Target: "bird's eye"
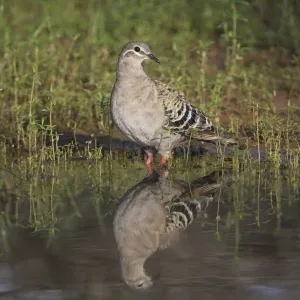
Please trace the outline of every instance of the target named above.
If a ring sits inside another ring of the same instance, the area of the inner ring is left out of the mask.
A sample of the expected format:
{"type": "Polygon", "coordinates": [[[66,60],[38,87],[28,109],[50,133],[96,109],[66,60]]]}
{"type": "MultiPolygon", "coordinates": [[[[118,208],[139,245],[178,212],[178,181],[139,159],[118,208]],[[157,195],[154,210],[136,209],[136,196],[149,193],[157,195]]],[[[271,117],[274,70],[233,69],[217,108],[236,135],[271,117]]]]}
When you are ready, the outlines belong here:
{"type": "Polygon", "coordinates": [[[143,282],[140,283],[136,286],[139,287],[139,288],[143,286],[143,282]]]}
{"type": "Polygon", "coordinates": [[[137,46],[135,46],[134,49],[135,52],[140,52],[140,48],[137,46]]]}

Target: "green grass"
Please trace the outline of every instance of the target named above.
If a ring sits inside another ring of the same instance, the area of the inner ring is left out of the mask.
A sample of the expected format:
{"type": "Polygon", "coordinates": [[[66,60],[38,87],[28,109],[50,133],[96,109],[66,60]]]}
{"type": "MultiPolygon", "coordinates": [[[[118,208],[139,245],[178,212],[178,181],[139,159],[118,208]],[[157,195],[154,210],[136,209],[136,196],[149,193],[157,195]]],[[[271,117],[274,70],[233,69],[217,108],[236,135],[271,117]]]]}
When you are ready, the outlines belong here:
{"type": "Polygon", "coordinates": [[[17,155],[25,149],[31,158],[37,158],[37,154],[42,154],[42,160],[52,159],[72,153],[72,146],[60,152],[56,146],[61,131],[101,136],[111,134],[108,105],[110,93],[114,82],[117,57],[122,46],[129,40],[141,40],[149,43],[153,52],[161,59],[161,65],[145,64],[147,73],[185,92],[192,103],[202,108],[216,124],[220,124],[237,137],[243,129],[254,134],[249,143],[257,147],[265,147],[270,159],[275,161],[280,148],[299,149],[298,127],[300,102],[299,97],[299,54],[300,38],[298,34],[299,22],[297,16],[299,5],[285,0],[276,2],[270,9],[269,1],[178,1],[98,1],[94,0],[80,1],[45,0],[41,1],[1,0],[0,5],[0,33],[2,38],[0,48],[0,118],[1,150],[3,154],[10,153],[12,149],[17,149],[17,155]],[[46,136],[50,136],[50,148],[45,145],[46,136]]]}
{"type": "Polygon", "coordinates": [[[232,181],[230,185],[222,187],[218,198],[212,203],[213,209],[200,219],[201,230],[208,230],[224,241],[233,234],[234,255],[238,258],[241,240],[245,235],[270,225],[275,235],[279,233],[282,220],[289,222],[299,219],[300,87],[299,83],[300,65],[299,4],[295,1],[281,0],[277,1],[265,0],[240,1],[228,0],[177,0],[169,1],[147,0],[88,0],[84,1],[46,0],[0,0],[0,240],[2,247],[0,256],[15,243],[14,227],[27,228],[33,233],[45,234],[48,245],[57,238],[64,239],[64,235],[82,228],[96,227],[105,230],[107,220],[111,219],[122,196],[146,175],[146,168],[140,158],[128,159],[128,152],[111,149],[103,156],[101,146],[95,144],[95,136],[121,137],[109,118],[109,98],[114,81],[118,54],[123,45],[130,40],[140,40],[148,43],[152,51],[161,61],[161,65],[146,63],[144,68],[150,76],[172,85],[186,94],[191,103],[201,108],[218,125],[223,127],[247,146],[244,151],[234,148],[226,156],[217,145],[217,155],[173,157],[169,162],[169,181],[180,179],[190,182],[215,170],[226,167],[232,181]],[[63,147],[58,146],[64,138],[63,133],[74,136],[73,141],[63,147]],[[76,144],[82,135],[86,136],[85,148],[78,150],[76,144]],[[77,161],[70,159],[75,157],[84,159],[77,161]],[[258,158],[251,157],[254,152],[258,158]]]}
{"type": "MultiPolygon", "coordinates": [[[[210,170],[221,167],[231,167],[237,179],[246,168],[261,171],[264,167],[258,154],[258,160],[251,158],[249,151],[256,149],[265,151],[267,164],[277,174],[282,167],[281,159],[283,155],[288,159],[287,167],[294,171],[288,176],[288,186],[292,186],[295,194],[298,186],[295,171],[299,166],[299,122],[300,96],[299,79],[300,69],[298,4],[282,0],[270,5],[270,1],[232,1],[207,0],[171,1],[98,1],[94,0],[80,1],[47,0],[41,1],[1,0],[0,5],[0,126],[0,162],[3,167],[20,175],[26,187],[15,194],[17,203],[26,201],[26,220],[37,230],[54,226],[58,221],[59,212],[69,209],[70,214],[79,215],[82,208],[78,208],[74,196],[85,192],[83,187],[92,186],[101,191],[101,197],[95,198],[102,203],[110,203],[110,197],[115,197],[113,203],[131,186],[140,180],[145,171],[139,158],[134,163],[127,159],[124,151],[112,151],[103,157],[100,146],[95,146],[94,136],[119,136],[116,130],[111,128],[109,113],[109,99],[114,80],[118,54],[123,45],[130,40],[141,40],[149,43],[153,53],[162,60],[160,65],[145,63],[145,69],[150,76],[170,84],[184,92],[192,103],[205,111],[215,123],[223,127],[238,139],[246,132],[245,144],[249,146],[244,152],[234,149],[228,157],[219,151],[217,160],[209,155],[201,158],[179,157],[169,161],[173,178],[189,176],[189,172],[201,172],[205,174],[210,170]],[[65,147],[58,147],[63,132],[74,134],[74,141],[65,147]],[[86,135],[88,141],[84,150],[77,151],[75,144],[79,134],[86,135]],[[68,158],[75,154],[88,158],[80,168],[75,162],[67,162],[68,158]],[[132,180],[124,185],[122,177],[124,173],[131,174],[132,180]],[[65,204],[64,197],[70,194],[71,189],[72,193],[65,204]],[[56,185],[59,181],[61,186],[56,193],[56,185]],[[79,179],[83,191],[76,185],[79,179]],[[113,190],[124,187],[114,195],[113,190]],[[87,171],[88,181],[83,175],[87,171]]],[[[234,215],[239,214],[243,197],[242,188],[232,188],[234,215]]],[[[271,184],[270,203],[281,201],[276,182],[271,184]]],[[[5,176],[3,200],[9,197],[10,180],[5,176]]]]}

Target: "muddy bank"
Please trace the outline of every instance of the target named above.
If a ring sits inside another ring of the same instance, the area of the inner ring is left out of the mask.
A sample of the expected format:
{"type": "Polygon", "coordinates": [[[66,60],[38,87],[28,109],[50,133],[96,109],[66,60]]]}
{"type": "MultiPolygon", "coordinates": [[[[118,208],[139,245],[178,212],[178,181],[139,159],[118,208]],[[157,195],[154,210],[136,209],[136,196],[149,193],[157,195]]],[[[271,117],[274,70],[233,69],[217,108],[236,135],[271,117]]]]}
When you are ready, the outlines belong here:
{"type": "MultiPolygon", "coordinates": [[[[89,147],[90,150],[94,150],[96,148],[101,148],[103,155],[107,154],[112,151],[112,152],[121,151],[126,151],[128,158],[134,158],[139,156],[143,157],[145,153],[142,147],[134,142],[120,138],[116,138],[108,136],[97,136],[93,137],[85,135],[79,134],[75,135],[72,133],[63,133],[59,135],[58,147],[64,147],[70,144],[73,144],[75,150],[81,151],[89,147]]],[[[189,148],[179,147],[174,148],[173,152],[175,157],[185,156],[188,152],[191,157],[200,156],[205,154],[209,154],[217,156],[219,151],[215,144],[207,143],[194,142],[189,148]]],[[[261,148],[259,152],[255,147],[251,146],[249,149],[249,155],[254,159],[259,159],[262,161],[266,161],[266,152],[261,148]]],[[[229,155],[235,149],[239,149],[239,146],[234,146],[232,147],[222,147],[222,153],[229,155]]],[[[49,136],[46,142],[47,146],[51,146],[51,141],[49,136]]],[[[282,159],[285,159],[282,153],[282,159]]],[[[240,151],[246,151],[241,149],[240,149],[240,151]]]]}

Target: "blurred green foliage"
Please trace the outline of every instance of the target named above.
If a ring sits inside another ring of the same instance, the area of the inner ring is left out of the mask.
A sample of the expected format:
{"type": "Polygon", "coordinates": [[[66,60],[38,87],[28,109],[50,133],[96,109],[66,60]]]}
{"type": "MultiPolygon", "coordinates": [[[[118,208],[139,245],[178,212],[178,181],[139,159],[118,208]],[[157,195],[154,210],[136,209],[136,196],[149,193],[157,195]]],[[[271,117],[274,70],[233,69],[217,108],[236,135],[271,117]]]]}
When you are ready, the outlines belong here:
{"type": "MultiPolygon", "coordinates": [[[[147,42],[162,62],[161,66],[145,65],[147,73],[184,91],[192,103],[199,105],[212,117],[218,121],[224,111],[229,117],[225,120],[233,132],[242,125],[255,126],[262,120],[253,117],[253,108],[259,103],[258,109],[269,110],[272,115],[275,111],[272,100],[279,89],[286,91],[287,95],[296,90],[299,64],[298,52],[300,40],[299,29],[299,18],[300,6],[296,0],[253,0],[249,1],[227,0],[175,0],[171,1],[145,0],[43,0],[39,1],[25,0],[0,0],[0,131],[7,140],[19,147],[21,142],[28,150],[38,141],[40,132],[71,131],[108,135],[110,123],[108,105],[110,94],[114,81],[117,56],[123,45],[130,40],[141,40],[147,42]],[[277,65],[277,53],[284,53],[293,64],[281,72],[277,65]],[[247,57],[251,53],[258,56],[259,64],[246,63],[247,57]],[[260,52],[275,48],[275,52],[266,52],[262,58],[260,52]],[[236,98],[241,107],[235,105],[236,98]]],[[[295,105],[292,101],[290,112],[295,105]]]]}
{"type": "Polygon", "coordinates": [[[233,13],[233,7],[235,7],[239,24],[237,30],[238,37],[242,44],[250,46],[256,46],[267,47],[273,45],[279,45],[293,51],[298,51],[300,39],[298,32],[300,24],[299,18],[300,10],[300,3],[295,0],[281,0],[277,1],[265,0],[205,0],[201,1],[193,0],[182,1],[178,0],[169,1],[147,0],[116,0],[112,1],[98,0],[43,0],[39,1],[23,0],[1,0],[1,36],[5,38],[1,46],[2,52],[10,43],[17,44],[28,40],[41,42],[46,41],[50,38],[73,38],[79,34],[81,40],[87,42],[91,46],[106,45],[117,51],[123,43],[133,39],[142,39],[153,44],[163,44],[168,49],[172,44],[174,39],[184,44],[188,43],[182,39],[187,35],[191,38],[206,40],[219,37],[223,32],[224,23],[228,23],[230,30],[233,13]]]}

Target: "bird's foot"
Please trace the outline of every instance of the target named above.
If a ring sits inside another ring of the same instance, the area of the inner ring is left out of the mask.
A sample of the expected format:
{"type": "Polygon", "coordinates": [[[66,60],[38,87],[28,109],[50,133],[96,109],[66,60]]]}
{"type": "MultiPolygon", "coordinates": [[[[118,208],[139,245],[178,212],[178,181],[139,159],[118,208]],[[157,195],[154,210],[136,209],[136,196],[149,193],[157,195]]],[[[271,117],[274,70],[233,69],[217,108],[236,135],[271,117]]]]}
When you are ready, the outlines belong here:
{"type": "Polygon", "coordinates": [[[167,169],[166,163],[168,159],[167,157],[163,156],[162,157],[160,163],[161,168],[162,166],[161,175],[166,178],[168,177],[168,173],[169,173],[167,169]]]}
{"type": "Polygon", "coordinates": [[[161,170],[161,176],[165,178],[167,178],[169,174],[169,173],[168,169],[164,168],[161,170]]]}
{"type": "Polygon", "coordinates": [[[149,174],[153,172],[152,163],[154,158],[153,155],[149,155],[147,159],[145,164],[148,170],[149,174]]]}

